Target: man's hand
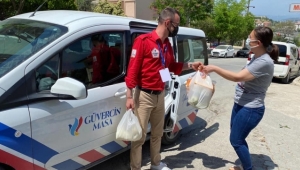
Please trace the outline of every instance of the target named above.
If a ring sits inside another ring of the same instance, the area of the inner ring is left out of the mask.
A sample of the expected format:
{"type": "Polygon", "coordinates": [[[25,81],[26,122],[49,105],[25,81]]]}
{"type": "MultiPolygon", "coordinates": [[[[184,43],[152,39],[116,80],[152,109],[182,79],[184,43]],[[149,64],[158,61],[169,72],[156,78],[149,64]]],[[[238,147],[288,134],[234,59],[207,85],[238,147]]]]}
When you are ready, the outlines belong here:
{"type": "Polygon", "coordinates": [[[126,105],[127,110],[132,109],[133,110],[134,109],[134,105],[132,89],[128,88],[127,87],[127,91],[126,98],[127,96],[126,105]]]}
{"type": "Polygon", "coordinates": [[[132,98],[127,98],[126,105],[127,110],[131,109],[134,110],[134,102],[132,98]]]}
{"type": "Polygon", "coordinates": [[[201,71],[202,70],[204,65],[202,64],[204,63],[199,62],[196,62],[192,63],[192,69],[194,69],[196,71],[200,70],[201,71]]]}

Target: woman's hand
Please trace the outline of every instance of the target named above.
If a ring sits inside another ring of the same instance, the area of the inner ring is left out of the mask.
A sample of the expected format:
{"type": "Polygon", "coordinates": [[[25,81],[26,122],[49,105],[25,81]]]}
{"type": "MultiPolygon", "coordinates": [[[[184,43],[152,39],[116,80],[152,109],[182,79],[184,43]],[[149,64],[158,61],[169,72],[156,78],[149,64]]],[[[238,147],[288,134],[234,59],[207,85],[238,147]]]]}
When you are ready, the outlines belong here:
{"type": "MultiPolygon", "coordinates": [[[[216,66],[212,65],[206,65],[208,66],[203,66],[202,71],[203,72],[207,74],[215,71],[216,66]]],[[[200,69],[200,71],[201,71],[201,70],[200,69]]]]}

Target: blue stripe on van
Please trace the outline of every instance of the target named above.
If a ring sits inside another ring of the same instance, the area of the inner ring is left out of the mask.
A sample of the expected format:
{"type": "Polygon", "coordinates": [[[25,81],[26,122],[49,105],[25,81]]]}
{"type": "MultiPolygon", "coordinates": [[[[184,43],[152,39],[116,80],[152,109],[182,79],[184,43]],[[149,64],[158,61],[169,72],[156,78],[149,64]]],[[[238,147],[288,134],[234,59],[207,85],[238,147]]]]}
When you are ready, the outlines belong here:
{"type": "Polygon", "coordinates": [[[45,164],[49,159],[59,153],[54,150],[31,138],[23,134],[19,137],[15,137],[15,134],[16,130],[0,122],[0,144],[5,146],[11,149],[16,151],[45,164]]]}
{"type": "Polygon", "coordinates": [[[185,127],[189,126],[187,121],[184,117],[184,119],[180,120],[179,123],[181,126],[181,128],[185,128],[185,127]]]}
{"type": "Polygon", "coordinates": [[[102,146],[101,147],[107,151],[111,153],[113,153],[123,148],[123,147],[114,141],[110,142],[102,146]]]}
{"type": "Polygon", "coordinates": [[[80,168],[84,165],[82,165],[74,161],[69,159],[70,160],[67,160],[58,164],[57,164],[53,166],[52,167],[58,170],[71,170],[80,168]]]}

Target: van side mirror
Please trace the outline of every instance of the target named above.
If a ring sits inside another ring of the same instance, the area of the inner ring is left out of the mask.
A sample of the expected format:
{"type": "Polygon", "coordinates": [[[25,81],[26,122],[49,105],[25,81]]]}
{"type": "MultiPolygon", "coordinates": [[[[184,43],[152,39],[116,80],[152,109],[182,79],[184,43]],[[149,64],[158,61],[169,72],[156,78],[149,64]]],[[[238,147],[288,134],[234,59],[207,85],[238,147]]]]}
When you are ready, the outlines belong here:
{"type": "Polygon", "coordinates": [[[66,78],[61,78],[56,81],[56,82],[51,88],[50,92],[56,94],[68,95],[72,96],[76,99],[85,99],[87,96],[87,90],[84,84],[74,79],[69,77],[64,77],[66,78]]]}

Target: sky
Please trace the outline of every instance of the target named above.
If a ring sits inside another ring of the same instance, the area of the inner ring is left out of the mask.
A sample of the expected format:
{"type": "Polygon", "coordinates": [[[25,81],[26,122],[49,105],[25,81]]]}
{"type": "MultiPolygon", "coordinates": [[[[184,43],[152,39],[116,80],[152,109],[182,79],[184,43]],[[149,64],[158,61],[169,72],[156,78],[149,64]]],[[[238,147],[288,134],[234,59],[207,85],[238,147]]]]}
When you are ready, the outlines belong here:
{"type": "Polygon", "coordinates": [[[300,5],[300,0],[253,0],[250,2],[250,6],[254,6],[256,8],[250,7],[250,12],[256,16],[266,16],[271,19],[281,21],[279,20],[283,20],[293,18],[298,18],[299,22],[300,20],[300,12],[289,12],[289,10],[290,4],[295,3],[299,3],[300,5]]]}

